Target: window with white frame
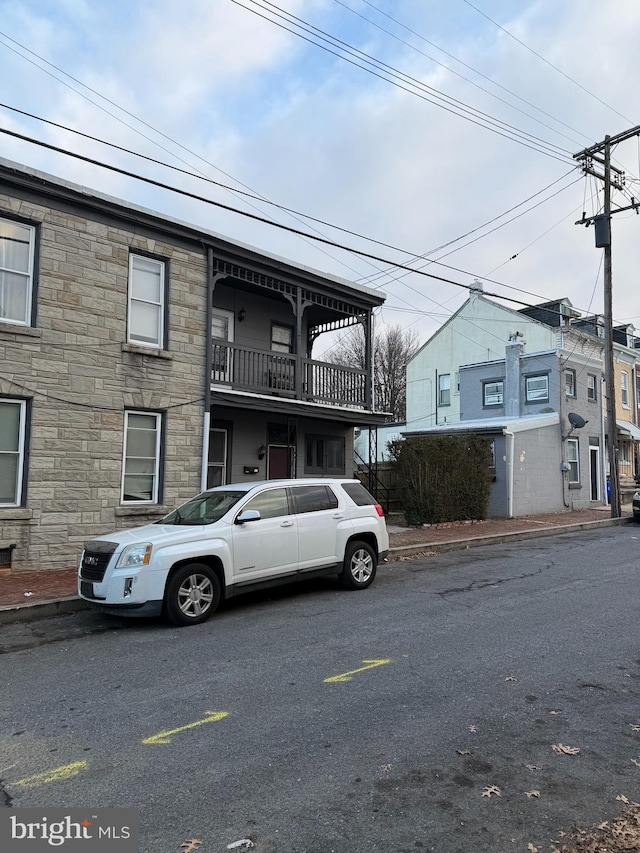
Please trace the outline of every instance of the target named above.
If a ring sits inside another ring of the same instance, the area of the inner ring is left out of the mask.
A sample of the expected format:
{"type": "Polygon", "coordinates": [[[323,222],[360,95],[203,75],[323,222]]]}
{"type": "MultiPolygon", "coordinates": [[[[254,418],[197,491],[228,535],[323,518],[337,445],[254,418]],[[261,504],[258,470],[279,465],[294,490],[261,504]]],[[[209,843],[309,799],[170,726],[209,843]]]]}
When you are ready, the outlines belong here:
{"type": "Polygon", "coordinates": [[[451,403],[451,379],[450,374],[440,374],[438,377],[438,406],[449,406],[451,403]]]}
{"type": "Polygon", "coordinates": [[[131,253],[129,271],[128,342],[161,349],[164,345],[165,281],[165,262],[131,253]]]}
{"type": "Polygon", "coordinates": [[[566,396],[571,397],[576,397],[576,371],[572,369],[566,369],[565,372],[565,388],[566,396]]]}
{"type": "Polygon", "coordinates": [[[161,444],[162,415],[158,413],[127,411],[125,415],[124,455],[122,485],[122,503],[159,503],[160,452],[161,444]]]}
{"type": "Polygon", "coordinates": [[[567,449],[568,481],[570,483],[579,483],[580,479],[579,460],[579,439],[567,439],[567,449]]]}
{"type": "Polygon", "coordinates": [[[597,376],[588,373],[587,378],[587,399],[590,401],[597,401],[597,376]]]}
{"type": "Polygon", "coordinates": [[[504,384],[502,380],[495,381],[483,382],[483,404],[485,407],[500,406],[503,404],[503,388],[504,384]]]}
{"type": "Polygon", "coordinates": [[[34,270],[35,238],[35,227],[0,217],[0,320],[2,321],[27,325],[31,323],[34,270]]]}
{"type": "Polygon", "coordinates": [[[526,377],[526,402],[548,402],[549,397],[548,374],[526,377]]]}
{"type": "Polygon", "coordinates": [[[621,400],[622,404],[625,408],[629,408],[629,374],[625,371],[621,371],[621,400]]]}
{"type": "Polygon", "coordinates": [[[0,398],[0,506],[20,506],[22,499],[22,490],[25,448],[26,401],[20,400],[0,398]]]}

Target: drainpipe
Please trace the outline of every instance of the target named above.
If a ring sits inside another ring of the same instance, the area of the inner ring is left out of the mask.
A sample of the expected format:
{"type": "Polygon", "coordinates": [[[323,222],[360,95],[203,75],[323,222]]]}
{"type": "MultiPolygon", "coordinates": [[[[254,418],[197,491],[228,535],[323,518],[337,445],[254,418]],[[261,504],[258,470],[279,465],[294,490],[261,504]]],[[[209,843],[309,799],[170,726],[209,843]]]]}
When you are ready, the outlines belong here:
{"type": "Polygon", "coordinates": [[[506,438],[507,474],[507,518],[513,518],[514,474],[514,433],[506,428],[502,431],[506,438]]]}
{"type": "Polygon", "coordinates": [[[211,376],[212,354],[212,338],[211,334],[213,293],[215,286],[213,268],[213,248],[207,247],[207,265],[206,269],[207,281],[207,289],[205,347],[205,367],[204,374],[205,378],[203,428],[202,454],[201,469],[201,491],[206,490],[209,452],[209,442],[211,411],[211,376]]]}

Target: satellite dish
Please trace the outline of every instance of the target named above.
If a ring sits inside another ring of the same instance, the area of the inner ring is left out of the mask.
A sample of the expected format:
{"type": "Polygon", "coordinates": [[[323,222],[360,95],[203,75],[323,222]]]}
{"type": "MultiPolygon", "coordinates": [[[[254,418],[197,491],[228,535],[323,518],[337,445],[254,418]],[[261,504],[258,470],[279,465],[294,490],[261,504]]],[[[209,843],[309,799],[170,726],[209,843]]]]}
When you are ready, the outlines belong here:
{"type": "Polygon", "coordinates": [[[576,413],[570,412],[568,415],[568,419],[573,429],[579,429],[584,427],[588,422],[583,417],[576,413]]]}

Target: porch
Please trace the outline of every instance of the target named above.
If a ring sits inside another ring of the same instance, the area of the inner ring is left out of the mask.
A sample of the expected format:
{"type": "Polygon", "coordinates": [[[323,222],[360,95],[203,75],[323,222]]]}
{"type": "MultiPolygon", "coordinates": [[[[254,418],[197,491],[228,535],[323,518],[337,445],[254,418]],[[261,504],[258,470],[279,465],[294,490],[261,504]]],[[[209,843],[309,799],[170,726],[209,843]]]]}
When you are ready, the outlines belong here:
{"type": "Polygon", "coordinates": [[[367,410],[371,410],[371,388],[366,371],[319,361],[298,355],[246,347],[229,342],[214,340],[212,344],[211,386],[271,395],[309,402],[367,410]]]}

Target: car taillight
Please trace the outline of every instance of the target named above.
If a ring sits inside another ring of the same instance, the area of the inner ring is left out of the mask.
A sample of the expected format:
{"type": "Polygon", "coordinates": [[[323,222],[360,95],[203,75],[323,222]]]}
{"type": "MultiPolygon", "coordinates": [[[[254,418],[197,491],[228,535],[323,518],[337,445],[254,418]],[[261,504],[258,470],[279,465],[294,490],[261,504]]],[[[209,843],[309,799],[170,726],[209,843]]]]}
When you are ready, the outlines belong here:
{"type": "Polygon", "coordinates": [[[381,505],[375,503],[374,507],[379,517],[384,517],[384,511],[381,505]]]}

